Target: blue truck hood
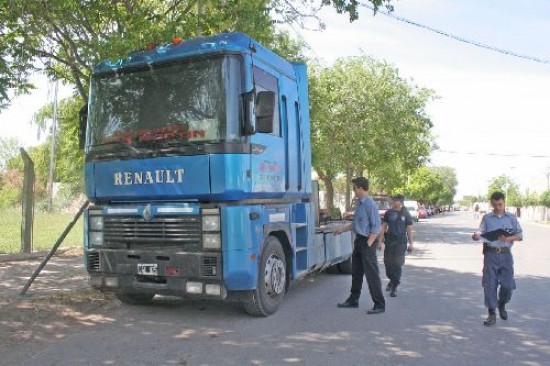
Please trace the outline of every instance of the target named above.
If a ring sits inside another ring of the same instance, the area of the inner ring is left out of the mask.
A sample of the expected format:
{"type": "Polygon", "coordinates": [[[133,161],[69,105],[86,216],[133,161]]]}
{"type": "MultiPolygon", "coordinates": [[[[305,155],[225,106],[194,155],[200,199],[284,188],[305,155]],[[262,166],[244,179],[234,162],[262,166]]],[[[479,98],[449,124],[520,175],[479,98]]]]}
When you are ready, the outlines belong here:
{"type": "Polygon", "coordinates": [[[209,159],[208,155],[188,157],[170,157],[150,159],[130,160],[87,163],[85,167],[86,185],[86,192],[88,197],[93,200],[123,200],[148,199],[161,200],[193,198],[210,194],[210,186],[209,159]]]}

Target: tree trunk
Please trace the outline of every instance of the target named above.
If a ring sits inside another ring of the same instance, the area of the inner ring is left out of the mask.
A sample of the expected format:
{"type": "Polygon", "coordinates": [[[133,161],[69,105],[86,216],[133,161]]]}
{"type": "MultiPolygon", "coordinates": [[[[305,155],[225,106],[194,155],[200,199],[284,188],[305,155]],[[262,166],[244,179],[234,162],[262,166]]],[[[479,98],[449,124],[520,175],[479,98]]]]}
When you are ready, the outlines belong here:
{"type": "Polygon", "coordinates": [[[334,189],[333,184],[331,179],[325,176],[321,178],[325,186],[326,190],[326,208],[330,214],[334,205],[334,189]]]}
{"type": "Polygon", "coordinates": [[[351,188],[352,170],[349,166],[346,172],[346,181],[345,188],[346,186],[345,195],[345,211],[350,211],[351,207],[351,188]]]}

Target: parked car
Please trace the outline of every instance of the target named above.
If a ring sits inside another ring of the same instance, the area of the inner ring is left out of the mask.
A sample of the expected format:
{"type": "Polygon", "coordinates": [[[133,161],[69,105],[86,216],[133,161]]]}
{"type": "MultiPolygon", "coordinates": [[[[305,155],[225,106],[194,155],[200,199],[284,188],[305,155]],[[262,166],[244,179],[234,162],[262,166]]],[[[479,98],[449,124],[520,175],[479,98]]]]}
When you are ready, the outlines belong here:
{"type": "Polygon", "coordinates": [[[428,217],[428,213],[426,209],[420,208],[417,211],[418,219],[427,219],[428,217]]]}
{"type": "Polygon", "coordinates": [[[419,221],[418,210],[418,203],[415,201],[406,201],[405,200],[404,205],[410,213],[412,220],[417,222],[419,221]]]}
{"type": "MultiPolygon", "coordinates": [[[[377,205],[378,207],[378,213],[381,218],[383,217],[386,211],[390,208],[391,208],[391,198],[386,196],[373,196],[372,198],[377,205]]],[[[351,210],[344,212],[342,219],[349,220],[353,219],[355,209],[356,199],[355,197],[352,202],[351,209],[351,210]]]]}
{"type": "Polygon", "coordinates": [[[373,199],[378,206],[378,212],[380,217],[382,218],[387,210],[391,208],[391,198],[386,196],[374,196],[373,199]]]}

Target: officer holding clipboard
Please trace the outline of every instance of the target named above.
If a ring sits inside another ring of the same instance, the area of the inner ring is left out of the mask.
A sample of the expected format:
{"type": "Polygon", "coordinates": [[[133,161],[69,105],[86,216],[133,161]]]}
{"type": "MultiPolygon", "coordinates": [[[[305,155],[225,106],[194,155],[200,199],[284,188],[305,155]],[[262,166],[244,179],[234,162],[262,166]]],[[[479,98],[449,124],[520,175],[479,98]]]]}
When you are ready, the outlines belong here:
{"type": "Polygon", "coordinates": [[[484,322],[485,327],[496,324],[496,315],[495,311],[498,307],[500,319],[506,320],[508,316],[506,309],[506,305],[511,299],[512,292],[516,287],[514,276],[513,257],[511,251],[514,242],[523,240],[522,229],[515,215],[505,211],[505,195],[501,192],[494,192],[491,196],[491,204],[494,210],[486,214],[482,218],[479,230],[472,235],[472,239],[476,241],[483,240],[483,249],[484,261],[482,283],[484,290],[484,299],[488,312],[488,317],[484,322]]]}

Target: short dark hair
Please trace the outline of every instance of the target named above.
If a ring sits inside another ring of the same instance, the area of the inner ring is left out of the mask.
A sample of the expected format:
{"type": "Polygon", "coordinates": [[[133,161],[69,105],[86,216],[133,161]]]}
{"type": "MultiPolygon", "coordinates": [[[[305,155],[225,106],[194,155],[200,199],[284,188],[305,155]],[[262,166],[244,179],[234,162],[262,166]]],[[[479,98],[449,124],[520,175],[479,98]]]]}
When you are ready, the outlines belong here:
{"type": "Polygon", "coordinates": [[[353,179],[352,178],[352,183],[357,187],[363,188],[366,191],[368,191],[369,187],[369,181],[367,178],[361,177],[357,177],[353,179]]]}
{"type": "Polygon", "coordinates": [[[491,201],[504,200],[505,200],[505,194],[499,191],[496,191],[491,194],[490,199],[491,201]]]}
{"type": "Polygon", "coordinates": [[[403,204],[405,199],[404,195],[400,194],[398,194],[394,196],[393,195],[392,200],[401,202],[403,204]]]}

